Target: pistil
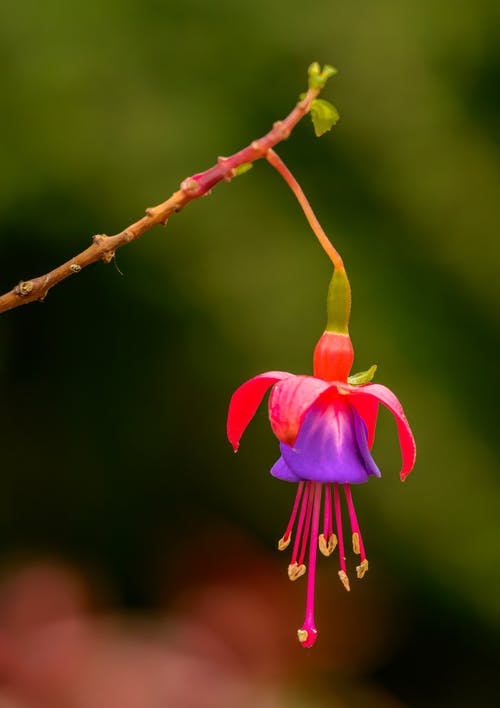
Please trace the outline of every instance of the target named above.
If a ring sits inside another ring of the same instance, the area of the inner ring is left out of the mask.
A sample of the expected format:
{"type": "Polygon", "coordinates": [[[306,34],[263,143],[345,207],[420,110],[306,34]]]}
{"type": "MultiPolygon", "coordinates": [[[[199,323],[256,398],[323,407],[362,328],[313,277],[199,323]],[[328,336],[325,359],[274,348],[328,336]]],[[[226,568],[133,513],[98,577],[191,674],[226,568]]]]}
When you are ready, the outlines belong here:
{"type": "Polygon", "coordinates": [[[316,562],[318,542],[319,521],[320,513],[322,484],[318,482],[314,482],[310,495],[313,499],[312,510],[312,522],[309,543],[309,553],[307,587],[306,608],[304,623],[297,633],[299,640],[303,646],[309,648],[315,643],[317,636],[317,632],[314,617],[314,600],[315,578],[316,562]]]}

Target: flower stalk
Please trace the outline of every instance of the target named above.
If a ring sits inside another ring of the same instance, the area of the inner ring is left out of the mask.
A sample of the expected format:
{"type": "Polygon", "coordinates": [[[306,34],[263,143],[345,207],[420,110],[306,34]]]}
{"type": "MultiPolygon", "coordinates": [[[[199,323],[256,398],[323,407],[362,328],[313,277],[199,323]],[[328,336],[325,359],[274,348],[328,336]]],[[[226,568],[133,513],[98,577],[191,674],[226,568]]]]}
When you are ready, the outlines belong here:
{"type": "Polygon", "coordinates": [[[327,237],[300,186],[279,156],[271,148],[266,155],[268,161],[283,177],[297,199],[317,239],[332,262],[333,274],[328,291],[326,327],[313,352],[314,376],[296,376],[286,372],[272,371],[257,376],[243,384],[233,394],[228,410],[227,433],[235,452],[246,426],[255,413],[267,390],[271,388],[268,408],[271,427],[280,442],[280,456],[271,469],[271,474],[278,479],[299,484],[286,532],[277,544],[280,551],[286,549],[292,540],[298,515],[288,576],[292,582],[307,574],[306,608],[304,622],[296,632],[302,647],[312,647],[317,637],[314,613],[314,590],[318,547],[323,556],[330,556],[338,547],[339,561],[338,577],[346,591],[350,591],[342,518],[341,493],[343,488],[349,518],[353,553],[361,558],[356,568],[356,577],[362,580],[369,566],[351,492],[351,485],[365,483],[371,476],[380,477],[380,472],[371,455],[379,404],[386,406],[395,415],[402,454],[401,480],[405,479],[414,466],[416,450],[414,439],[400,403],[391,391],[384,386],[369,383],[376,371],[376,366],[350,377],[354,354],[348,328],[351,308],[351,289],[342,258],[327,237]],[[323,531],[318,533],[324,487],[323,531]],[[304,562],[308,543],[309,547],[308,566],[304,562]]]}

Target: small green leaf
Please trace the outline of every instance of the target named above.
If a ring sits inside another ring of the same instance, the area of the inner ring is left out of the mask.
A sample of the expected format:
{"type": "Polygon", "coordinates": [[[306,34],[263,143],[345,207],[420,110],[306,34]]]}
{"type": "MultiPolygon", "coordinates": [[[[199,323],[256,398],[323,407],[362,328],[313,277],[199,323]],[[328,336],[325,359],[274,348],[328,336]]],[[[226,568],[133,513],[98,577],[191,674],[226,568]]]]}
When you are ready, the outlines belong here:
{"type": "Polygon", "coordinates": [[[330,65],[324,65],[322,73],[323,77],[325,81],[329,78],[336,75],[339,71],[334,67],[330,65]]]}
{"type": "Polygon", "coordinates": [[[320,99],[315,99],[311,102],[310,111],[316,136],[319,137],[332,128],[338,121],[340,117],[336,108],[326,100],[320,99]]]}
{"type": "Polygon", "coordinates": [[[336,68],[326,64],[321,71],[319,63],[315,62],[308,68],[309,84],[309,88],[319,89],[319,90],[323,89],[328,79],[338,73],[336,68]]]}
{"type": "Polygon", "coordinates": [[[321,67],[319,63],[318,62],[314,62],[309,66],[308,71],[308,73],[309,77],[313,77],[318,76],[321,74],[321,67]]]}
{"type": "Polygon", "coordinates": [[[372,365],[368,370],[358,373],[348,377],[348,383],[351,385],[358,385],[368,383],[372,380],[374,376],[377,369],[377,365],[372,365]]]}
{"type": "Polygon", "coordinates": [[[253,167],[253,163],[252,162],[248,162],[242,164],[234,169],[233,172],[234,176],[239,176],[246,173],[247,172],[253,167]]]}

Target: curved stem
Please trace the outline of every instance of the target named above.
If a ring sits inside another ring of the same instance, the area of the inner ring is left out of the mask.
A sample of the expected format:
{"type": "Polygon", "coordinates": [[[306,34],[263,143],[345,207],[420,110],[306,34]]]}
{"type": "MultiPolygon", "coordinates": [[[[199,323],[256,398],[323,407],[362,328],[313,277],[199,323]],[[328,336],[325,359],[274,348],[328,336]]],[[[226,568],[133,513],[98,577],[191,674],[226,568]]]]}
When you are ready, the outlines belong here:
{"type": "Polygon", "coordinates": [[[270,148],[266,154],[267,160],[281,175],[285,180],[297,199],[305,215],[308,222],[322,247],[329,257],[333,264],[335,269],[346,271],[341,257],[330,241],[320,224],[302,189],[288,168],[278,155],[270,148]]]}

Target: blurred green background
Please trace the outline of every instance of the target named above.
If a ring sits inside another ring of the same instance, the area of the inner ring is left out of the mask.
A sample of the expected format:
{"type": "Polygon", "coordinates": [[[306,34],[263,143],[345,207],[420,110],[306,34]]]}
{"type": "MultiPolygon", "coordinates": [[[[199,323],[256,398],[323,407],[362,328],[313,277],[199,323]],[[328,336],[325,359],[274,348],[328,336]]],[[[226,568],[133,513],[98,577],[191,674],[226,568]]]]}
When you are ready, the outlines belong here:
{"type": "MultiPolygon", "coordinates": [[[[500,6],[494,1],[285,2],[82,0],[4,1],[0,8],[0,290],[7,291],[19,280],[42,274],[87,246],[93,233],[116,233],[175,190],[181,180],[248,144],[289,111],[306,84],[306,68],[313,59],[339,67],[324,94],[342,114],[338,127],[318,141],[307,117],[277,150],[298,179],[347,266],[353,289],[352,337],[356,352],[355,371],[379,364],[376,380],[394,390],[404,405],[417,439],[417,466],[405,485],[398,483],[399,451],[392,417],[381,413],[374,455],[384,476],[355,492],[371,566],[369,576],[344,598],[332,559],[319,576],[318,646],[307,654],[295,646],[294,631],[300,625],[304,589],[287,583],[286,559],[273,550],[288,517],[294,490],[267,475],[278,449],[262,408],[235,457],[225,438],[225,416],[231,391],[253,374],[274,369],[311,373],[313,347],[323,328],[330,267],[282,179],[265,163],[198,202],[116,255],[118,268],[98,263],[50,292],[46,302],[8,312],[0,317],[0,424],[3,473],[0,500],[0,543],[3,561],[54,553],[112,589],[112,605],[128,612],[174,611],[176,598],[208,581],[202,571],[230,568],[242,542],[262,559],[285,604],[289,592],[299,600],[291,625],[278,628],[300,674],[283,667],[274,679],[285,697],[281,705],[324,705],[345,706],[496,706],[500,613],[499,475],[497,390],[500,296],[498,281],[500,213],[500,6]]],[[[260,573],[258,561],[248,578],[260,573]]]]}

